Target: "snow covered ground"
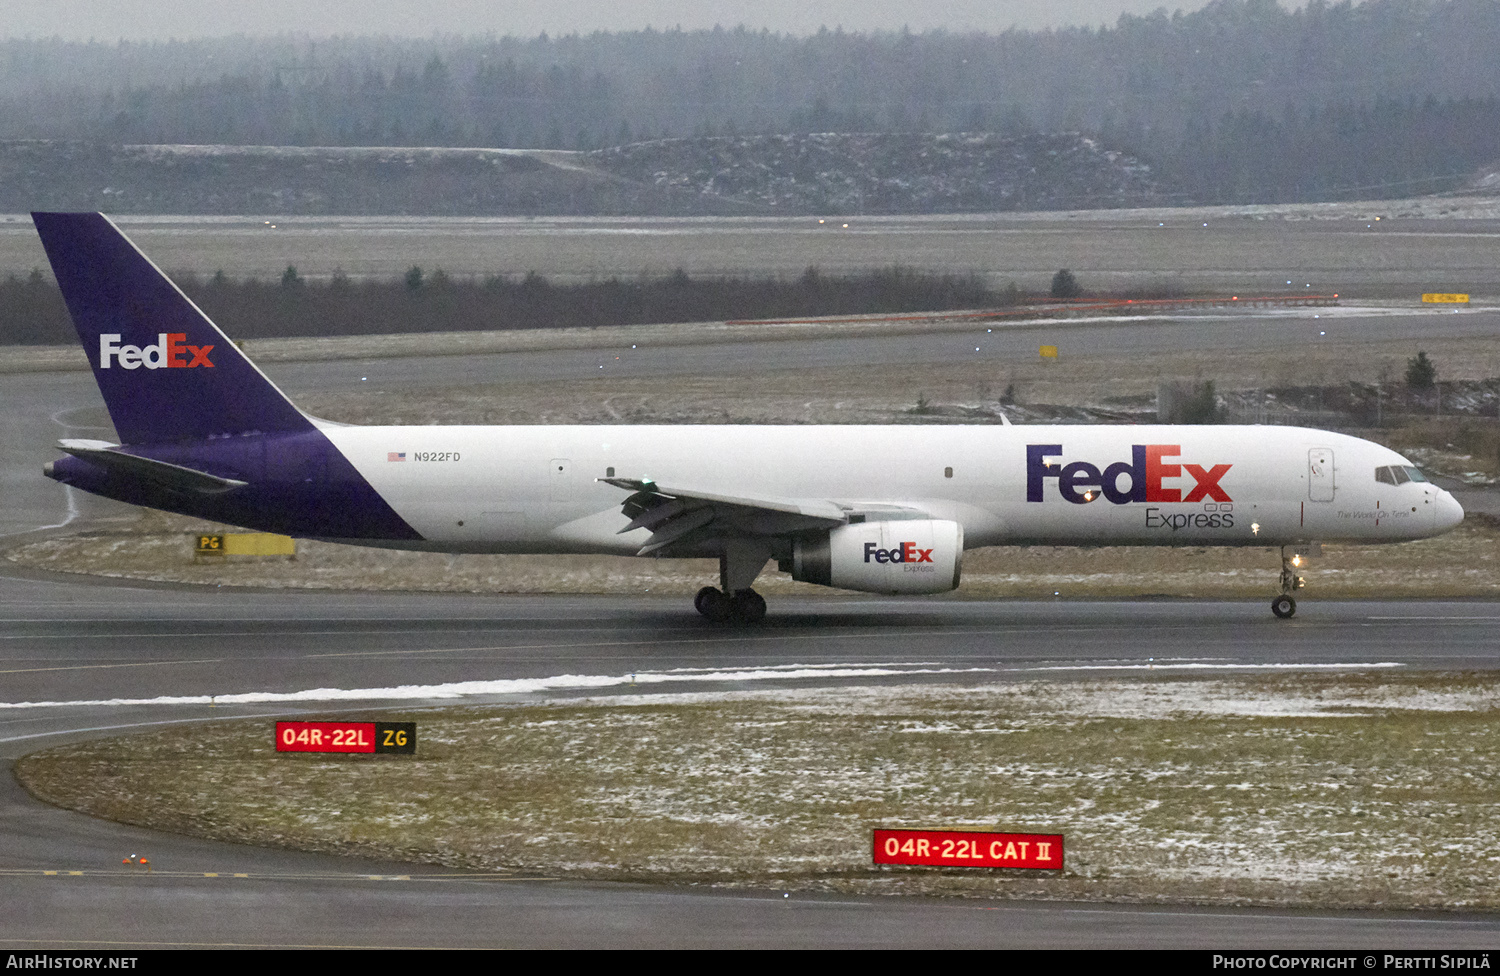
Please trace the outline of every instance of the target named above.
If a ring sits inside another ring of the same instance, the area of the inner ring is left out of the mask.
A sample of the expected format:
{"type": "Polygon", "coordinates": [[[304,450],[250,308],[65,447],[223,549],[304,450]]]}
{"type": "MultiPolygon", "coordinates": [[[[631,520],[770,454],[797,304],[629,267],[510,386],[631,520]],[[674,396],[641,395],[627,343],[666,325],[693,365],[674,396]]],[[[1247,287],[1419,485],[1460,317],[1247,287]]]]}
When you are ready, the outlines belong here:
{"type": "Polygon", "coordinates": [[[550,701],[408,713],[420,728],[416,760],[276,756],[265,722],[229,722],[67,746],[22,760],[17,773],[42,798],[109,817],[207,836],[485,868],[521,868],[571,876],[882,892],[1174,902],[1490,908],[1500,905],[1500,817],[1491,794],[1500,765],[1500,687],[1491,675],[1288,668],[1206,677],[1171,671],[1114,680],[1028,680],[992,685],[980,674],[953,676],[957,683],[863,686],[798,688],[794,666],[760,675],[697,674],[713,682],[740,681],[746,690],[651,694],[658,675],[636,675],[640,691],[611,697],[602,683],[553,686],[550,701]],[[1043,873],[875,868],[871,863],[871,829],[896,826],[1064,833],[1067,870],[1043,873]]]}

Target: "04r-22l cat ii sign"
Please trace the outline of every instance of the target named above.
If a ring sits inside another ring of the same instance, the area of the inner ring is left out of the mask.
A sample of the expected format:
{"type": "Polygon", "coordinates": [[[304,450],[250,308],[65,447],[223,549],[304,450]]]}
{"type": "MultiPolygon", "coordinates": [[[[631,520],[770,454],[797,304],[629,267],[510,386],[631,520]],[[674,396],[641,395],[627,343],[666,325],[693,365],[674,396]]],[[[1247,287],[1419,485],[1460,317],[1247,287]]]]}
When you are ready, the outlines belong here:
{"type": "Polygon", "coordinates": [[[943,592],[959,586],[964,549],[998,545],[1258,546],[1282,548],[1282,586],[1272,605],[1278,617],[1295,613],[1296,556],[1323,541],[1394,542],[1436,536],[1461,522],[1463,509],[1401,455],[1371,442],[1323,430],[1261,426],[645,426],[349,426],[302,413],[104,214],[36,213],[33,217],[121,442],[66,439],[45,474],[65,484],[122,501],[273,533],[370,546],[454,553],[585,553],[720,560],[719,586],[700,590],[696,609],[714,621],[754,622],[767,612],[753,582],[771,560],[799,581],[868,592],[908,595],[943,592]]]}

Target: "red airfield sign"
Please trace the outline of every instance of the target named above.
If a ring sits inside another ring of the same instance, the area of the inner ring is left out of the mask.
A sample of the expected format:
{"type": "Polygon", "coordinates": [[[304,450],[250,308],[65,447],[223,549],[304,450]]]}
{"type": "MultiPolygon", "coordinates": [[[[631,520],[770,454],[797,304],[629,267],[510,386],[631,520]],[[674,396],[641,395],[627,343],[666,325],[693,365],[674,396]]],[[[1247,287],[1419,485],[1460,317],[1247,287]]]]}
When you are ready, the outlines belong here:
{"type": "Polygon", "coordinates": [[[971,831],[876,829],[874,833],[874,863],[935,866],[1045,869],[1060,870],[1063,866],[1063,835],[1030,834],[971,831]]]}
{"type": "Polygon", "coordinates": [[[281,752],[357,753],[414,753],[416,744],[416,723],[362,722],[322,722],[278,721],[276,725],[276,751],[281,752]]]}

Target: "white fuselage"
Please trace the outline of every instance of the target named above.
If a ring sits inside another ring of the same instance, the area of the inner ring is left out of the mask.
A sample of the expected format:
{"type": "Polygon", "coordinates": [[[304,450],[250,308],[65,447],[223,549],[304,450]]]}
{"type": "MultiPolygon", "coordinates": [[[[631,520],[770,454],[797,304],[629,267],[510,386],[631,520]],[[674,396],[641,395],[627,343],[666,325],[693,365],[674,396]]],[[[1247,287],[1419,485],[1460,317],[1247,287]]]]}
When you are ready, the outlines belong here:
{"type": "Polygon", "coordinates": [[[999,545],[1282,545],[1308,541],[1392,542],[1437,535],[1464,517],[1451,495],[1428,482],[1381,483],[1374,472],[1382,466],[1411,464],[1392,450],[1351,436],[1302,428],[1258,426],[673,426],[353,427],[326,425],[322,431],[423,540],[412,547],[456,552],[636,554],[651,533],[643,529],[620,533],[629,520],[620,510],[627,493],[596,478],[640,478],[722,494],[816,500],[854,509],[900,506],[961,524],[965,548],[999,545]]]}

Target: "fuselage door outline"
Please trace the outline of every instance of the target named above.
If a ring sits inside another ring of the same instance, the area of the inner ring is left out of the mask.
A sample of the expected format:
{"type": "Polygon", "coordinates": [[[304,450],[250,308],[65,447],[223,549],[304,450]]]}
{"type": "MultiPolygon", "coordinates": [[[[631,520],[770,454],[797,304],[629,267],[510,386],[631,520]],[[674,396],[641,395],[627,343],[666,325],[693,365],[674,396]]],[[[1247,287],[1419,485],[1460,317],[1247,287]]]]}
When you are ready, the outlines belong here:
{"type": "Polygon", "coordinates": [[[1308,452],[1308,483],[1309,501],[1326,502],[1333,501],[1336,489],[1334,455],[1331,448],[1311,448],[1308,452]]]}

